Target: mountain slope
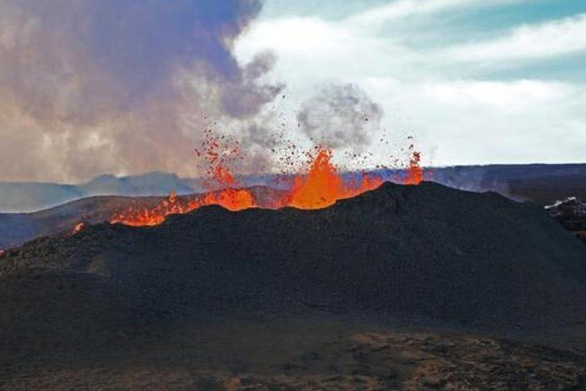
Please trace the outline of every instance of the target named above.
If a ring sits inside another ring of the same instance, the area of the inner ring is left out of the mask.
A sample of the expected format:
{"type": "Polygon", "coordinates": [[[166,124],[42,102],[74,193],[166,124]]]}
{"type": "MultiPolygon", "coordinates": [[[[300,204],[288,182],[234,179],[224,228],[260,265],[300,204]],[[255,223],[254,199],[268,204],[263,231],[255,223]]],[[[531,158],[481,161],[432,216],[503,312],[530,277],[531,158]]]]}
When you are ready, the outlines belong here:
{"type": "Polygon", "coordinates": [[[574,348],[584,346],[582,326],[586,317],[586,249],[539,207],[512,202],[496,194],[468,193],[426,183],[413,187],[385,184],[380,188],[322,210],[306,211],[291,209],[230,212],[219,207],[206,207],[185,215],[172,216],[160,226],[139,228],[106,224],[91,225],[79,233],[37,239],[0,256],[0,388],[33,390],[86,388],[125,389],[334,389],[485,389],[584,389],[584,355],[468,335],[470,331],[538,338],[540,343],[553,342],[574,348]],[[446,334],[437,327],[459,330],[446,334]]]}
{"type": "Polygon", "coordinates": [[[387,184],[376,190],[316,212],[286,209],[276,211],[256,209],[233,213],[218,207],[206,207],[186,215],[171,216],[162,226],[140,229],[107,224],[91,227],[72,237],[39,239],[9,253],[0,265],[3,290],[15,283],[22,287],[27,279],[58,281],[73,281],[95,300],[127,320],[145,322],[189,318],[206,313],[314,310],[332,313],[358,313],[430,318],[444,322],[482,327],[538,327],[574,317],[584,318],[583,298],[586,291],[586,249],[538,207],[515,203],[495,194],[479,194],[457,191],[435,184],[426,183],[416,187],[387,184]]]}

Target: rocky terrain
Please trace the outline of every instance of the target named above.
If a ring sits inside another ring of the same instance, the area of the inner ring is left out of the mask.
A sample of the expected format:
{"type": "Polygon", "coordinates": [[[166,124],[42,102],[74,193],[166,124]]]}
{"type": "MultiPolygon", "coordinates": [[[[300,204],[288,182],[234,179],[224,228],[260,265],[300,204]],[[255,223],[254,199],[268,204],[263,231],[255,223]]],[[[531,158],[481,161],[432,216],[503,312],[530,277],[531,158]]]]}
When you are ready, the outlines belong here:
{"type": "Polygon", "coordinates": [[[356,326],[342,329],[340,325],[314,323],[296,323],[296,328],[272,324],[256,325],[246,324],[238,328],[221,327],[213,333],[203,331],[218,341],[205,355],[196,349],[196,344],[208,348],[212,342],[199,340],[194,329],[189,335],[194,340],[182,342],[181,348],[170,344],[158,352],[143,348],[132,356],[119,352],[112,358],[94,360],[90,366],[84,361],[37,366],[4,367],[0,374],[6,376],[3,385],[6,389],[47,390],[95,389],[106,390],[142,390],[146,389],[177,390],[380,390],[583,390],[586,386],[586,362],[584,356],[541,346],[530,346],[494,338],[444,332],[355,332],[356,326]],[[216,347],[227,340],[231,343],[232,349],[216,347]]]}
{"type": "Polygon", "coordinates": [[[0,346],[0,362],[5,389],[87,388],[116,389],[312,389],[581,389],[584,385],[584,326],[586,319],[586,248],[538,206],[516,203],[494,193],[479,194],[455,190],[431,183],[405,187],[388,183],[378,189],[322,210],[304,211],[294,209],[230,211],[209,206],[185,215],[172,216],[160,226],[140,228],[106,224],[90,226],[78,233],[38,239],[6,252],[0,259],[0,322],[3,342],[0,346]],[[560,347],[565,350],[537,347],[536,343],[560,347]]]}
{"type": "Polygon", "coordinates": [[[576,197],[570,197],[563,200],[560,200],[550,205],[546,206],[546,209],[552,217],[561,223],[565,228],[571,232],[580,240],[586,244],[586,203],[576,197]]]}

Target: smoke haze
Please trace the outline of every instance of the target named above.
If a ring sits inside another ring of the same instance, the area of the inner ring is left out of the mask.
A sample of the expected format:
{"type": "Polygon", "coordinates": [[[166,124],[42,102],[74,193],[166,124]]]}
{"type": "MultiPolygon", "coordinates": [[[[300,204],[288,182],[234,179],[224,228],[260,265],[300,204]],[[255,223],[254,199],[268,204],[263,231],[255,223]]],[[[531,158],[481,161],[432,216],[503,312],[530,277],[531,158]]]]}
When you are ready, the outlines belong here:
{"type": "Polygon", "coordinates": [[[186,159],[206,128],[213,126],[226,131],[262,127],[265,106],[281,92],[283,86],[262,82],[263,76],[272,69],[275,59],[270,53],[260,53],[248,64],[239,64],[232,52],[233,42],[259,13],[262,5],[259,0],[177,0],[172,2],[133,0],[0,0],[0,138],[0,179],[8,181],[82,181],[106,172],[122,174],[162,170],[193,176],[193,165],[186,159]]]}
{"type": "Polygon", "coordinates": [[[359,87],[351,84],[339,85],[333,84],[322,88],[316,95],[303,104],[297,116],[300,128],[308,137],[317,143],[334,149],[349,148],[358,153],[363,152],[364,147],[370,145],[373,132],[380,128],[383,115],[383,109],[369,98],[359,87]]]}

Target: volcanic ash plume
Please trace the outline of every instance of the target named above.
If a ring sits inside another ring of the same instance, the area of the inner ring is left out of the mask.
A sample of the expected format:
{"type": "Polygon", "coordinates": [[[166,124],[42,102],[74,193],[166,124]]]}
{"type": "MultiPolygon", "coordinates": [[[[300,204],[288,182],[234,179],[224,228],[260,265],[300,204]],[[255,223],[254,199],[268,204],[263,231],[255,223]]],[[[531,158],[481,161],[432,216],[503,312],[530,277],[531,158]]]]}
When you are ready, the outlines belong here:
{"type": "Polygon", "coordinates": [[[324,88],[315,96],[303,104],[301,109],[297,114],[297,120],[302,131],[311,139],[318,144],[335,149],[349,148],[355,152],[362,152],[364,148],[370,145],[373,132],[380,128],[383,111],[381,107],[370,99],[363,90],[352,84],[344,85],[330,85],[324,88]]]}
{"type": "Polygon", "coordinates": [[[194,174],[184,160],[201,138],[202,131],[215,124],[229,130],[248,127],[256,121],[264,106],[280,93],[282,86],[261,83],[262,76],[271,69],[274,59],[270,54],[261,53],[249,64],[239,64],[232,52],[233,43],[262,9],[260,0],[187,0],[163,1],[123,0],[0,0],[0,138],[0,176],[5,180],[81,181],[105,172],[121,174],[163,170],[185,175],[194,174]],[[26,150],[28,159],[16,159],[26,150]],[[18,165],[7,163],[18,160],[18,165]]]}

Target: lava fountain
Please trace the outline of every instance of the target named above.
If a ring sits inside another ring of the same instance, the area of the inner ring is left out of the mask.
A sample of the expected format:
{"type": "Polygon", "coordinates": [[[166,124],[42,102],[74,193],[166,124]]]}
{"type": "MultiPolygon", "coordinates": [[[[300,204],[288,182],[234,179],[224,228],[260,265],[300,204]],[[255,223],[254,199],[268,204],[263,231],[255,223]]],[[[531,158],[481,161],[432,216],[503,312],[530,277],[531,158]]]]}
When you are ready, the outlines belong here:
{"type": "Polygon", "coordinates": [[[285,206],[294,207],[300,209],[317,209],[324,208],[333,204],[339,199],[350,198],[369,190],[375,189],[383,183],[382,179],[377,177],[372,177],[364,174],[359,183],[347,183],[343,179],[337,172],[336,168],[331,162],[332,154],[330,150],[325,148],[318,148],[315,157],[312,157],[312,162],[309,170],[306,176],[295,176],[291,190],[289,194],[286,198],[285,206]]]}
{"type": "MultiPolygon", "coordinates": [[[[209,192],[180,200],[174,192],[165,200],[151,208],[136,204],[114,214],[109,223],[120,223],[131,226],[152,226],[160,224],[171,214],[184,214],[207,205],[219,205],[231,211],[238,211],[251,208],[259,207],[254,195],[249,189],[240,188],[227,163],[231,159],[238,159],[238,146],[228,149],[228,154],[219,152],[223,149],[222,140],[207,132],[208,139],[204,144],[203,150],[195,150],[196,156],[205,158],[207,166],[206,171],[208,178],[204,183],[209,192]]],[[[310,164],[307,173],[294,175],[289,190],[277,199],[262,205],[263,208],[274,209],[285,207],[292,207],[300,209],[321,209],[332,205],[338,200],[354,197],[367,191],[375,189],[383,183],[383,178],[365,173],[360,179],[345,180],[332,163],[332,151],[318,146],[313,154],[309,154],[310,164]]],[[[411,158],[404,178],[397,178],[397,181],[407,185],[416,185],[424,180],[424,172],[420,165],[421,155],[410,146],[411,158]]]]}

